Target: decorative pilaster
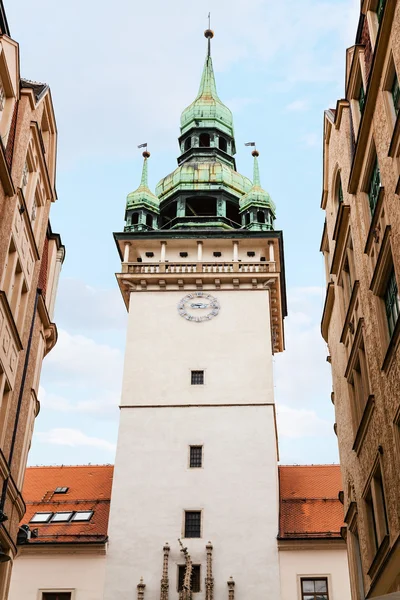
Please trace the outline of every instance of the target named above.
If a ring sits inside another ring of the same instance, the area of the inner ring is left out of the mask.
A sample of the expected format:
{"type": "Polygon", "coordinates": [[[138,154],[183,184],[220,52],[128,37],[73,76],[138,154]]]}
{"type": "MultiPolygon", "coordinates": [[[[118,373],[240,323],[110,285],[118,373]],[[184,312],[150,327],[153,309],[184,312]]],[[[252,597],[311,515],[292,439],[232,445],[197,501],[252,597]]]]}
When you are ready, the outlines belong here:
{"type": "Polygon", "coordinates": [[[213,547],[210,541],[206,546],[207,556],[206,563],[206,567],[205,590],[206,588],[205,596],[205,600],[213,600],[214,596],[213,593],[214,585],[214,581],[212,571],[212,557],[213,547]]]}
{"type": "Polygon", "coordinates": [[[234,600],[234,589],[235,583],[232,577],[233,576],[231,576],[227,583],[228,587],[228,600],[234,600]]]}
{"type": "Polygon", "coordinates": [[[160,600],[168,600],[169,588],[168,567],[170,547],[167,542],[163,548],[163,569],[161,583],[160,600]]]}
{"type": "Polygon", "coordinates": [[[178,541],[181,547],[181,552],[184,554],[186,566],[182,590],[179,595],[179,600],[192,600],[192,561],[187,548],[183,546],[183,545],[180,539],[178,541]]]}
{"type": "Polygon", "coordinates": [[[144,591],[146,586],[143,582],[143,577],[140,578],[140,582],[137,586],[137,600],[144,600],[144,591]]]}

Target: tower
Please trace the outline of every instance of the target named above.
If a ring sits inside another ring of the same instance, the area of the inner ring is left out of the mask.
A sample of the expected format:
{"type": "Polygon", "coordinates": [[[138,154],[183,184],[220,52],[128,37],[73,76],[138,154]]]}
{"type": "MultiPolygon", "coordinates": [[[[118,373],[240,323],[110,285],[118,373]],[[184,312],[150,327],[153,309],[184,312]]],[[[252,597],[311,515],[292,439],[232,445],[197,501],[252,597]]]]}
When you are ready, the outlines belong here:
{"type": "MultiPolygon", "coordinates": [[[[210,49],[211,31],[207,29],[208,49],[199,92],[193,103],[182,112],[178,169],[160,181],[151,202],[159,216],[158,226],[140,228],[133,224],[127,207],[125,232],[114,235],[123,265],[117,278],[129,315],[118,443],[111,506],[105,600],[122,600],[133,598],[188,599],[279,598],[277,448],[272,372],[272,355],[284,349],[283,326],[286,307],[282,233],[273,229],[274,205],[260,184],[256,151],[253,182],[236,172],[233,116],[217,95],[210,49]]],[[[144,157],[147,169],[148,152],[144,157]]]]}

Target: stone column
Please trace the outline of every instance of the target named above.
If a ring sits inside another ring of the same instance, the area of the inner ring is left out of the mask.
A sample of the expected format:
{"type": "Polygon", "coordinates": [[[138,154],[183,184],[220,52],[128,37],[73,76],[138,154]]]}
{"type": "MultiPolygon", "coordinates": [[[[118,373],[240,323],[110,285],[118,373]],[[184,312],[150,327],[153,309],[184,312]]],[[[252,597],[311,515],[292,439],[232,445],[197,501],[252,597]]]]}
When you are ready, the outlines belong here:
{"type": "Polygon", "coordinates": [[[239,242],[237,241],[233,241],[233,262],[238,262],[239,252],[239,242]]]}
{"type": "Polygon", "coordinates": [[[269,251],[269,261],[271,262],[275,262],[274,251],[274,242],[270,241],[269,243],[268,241],[269,251]]]}
{"type": "Polygon", "coordinates": [[[198,262],[202,262],[203,256],[203,242],[201,241],[197,241],[197,260],[198,262]]]}
{"type": "Polygon", "coordinates": [[[129,242],[125,242],[124,251],[124,259],[123,259],[125,263],[129,262],[129,249],[131,245],[131,243],[129,242]]]}
{"type": "Polygon", "coordinates": [[[166,241],[162,241],[161,244],[161,255],[160,260],[162,263],[165,262],[166,258],[166,247],[167,243],[166,241]]]}

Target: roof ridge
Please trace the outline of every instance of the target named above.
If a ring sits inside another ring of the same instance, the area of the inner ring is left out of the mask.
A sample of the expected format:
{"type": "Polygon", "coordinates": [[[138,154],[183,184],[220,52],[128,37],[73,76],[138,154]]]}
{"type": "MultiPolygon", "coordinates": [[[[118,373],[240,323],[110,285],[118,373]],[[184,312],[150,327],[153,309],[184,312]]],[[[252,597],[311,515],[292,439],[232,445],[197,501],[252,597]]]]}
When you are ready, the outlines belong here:
{"type": "Polygon", "coordinates": [[[297,468],[300,467],[340,467],[340,463],[334,463],[330,464],[294,464],[282,465],[278,465],[279,468],[284,467],[284,468],[293,467],[297,468]]]}
{"type": "Polygon", "coordinates": [[[106,464],[91,464],[69,465],[32,465],[27,467],[27,470],[36,469],[43,469],[47,468],[52,469],[59,468],[89,468],[110,467],[114,467],[114,465],[110,463],[106,464]]]}

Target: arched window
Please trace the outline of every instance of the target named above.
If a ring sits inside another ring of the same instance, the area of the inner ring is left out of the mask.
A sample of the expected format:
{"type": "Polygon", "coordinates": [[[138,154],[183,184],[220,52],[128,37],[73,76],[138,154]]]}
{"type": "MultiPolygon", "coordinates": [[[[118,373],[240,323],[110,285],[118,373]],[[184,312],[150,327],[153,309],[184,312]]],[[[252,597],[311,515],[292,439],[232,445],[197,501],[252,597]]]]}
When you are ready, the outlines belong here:
{"type": "Polygon", "coordinates": [[[184,150],[186,151],[190,149],[191,147],[191,137],[189,136],[190,137],[186,138],[184,145],[184,150]]]}
{"type": "Polygon", "coordinates": [[[146,225],[149,227],[153,227],[153,217],[149,214],[147,214],[146,217],[146,225]]]}
{"type": "Polygon", "coordinates": [[[131,218],[131,224],[134,225],[138,224],[139,220],[139,214],[137,213],[132,213],[131,218]]]}
{"type": "Polygon", "coordinates": [[[245,218],[245,225],[249,225],[250,223],[250,214],[248,213],[246,213],[245,218]]]}
{"type": "Polygon", "coordinates": [[[227,142],[225,138],[220,136],[219,139],[219,147],[222,151],[227,152],[227,142]]]}
{"type": "Polygon", "coordinates": [[[257,221],[260,223],[265,223],[265,213],[262,211],[258,211],[257,214],[257,221]]]}
{"type": "Polygon", "coordinates": [[[210,147],[210,135],[207,133],[202,133],[199,138],[199,146],[202,147],[210,147]]]}

